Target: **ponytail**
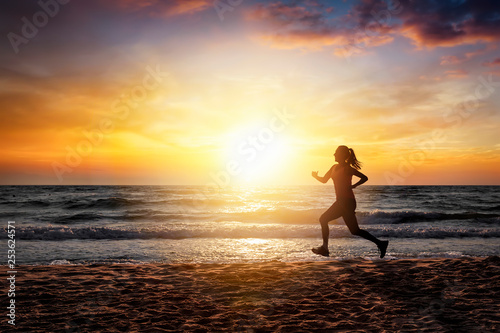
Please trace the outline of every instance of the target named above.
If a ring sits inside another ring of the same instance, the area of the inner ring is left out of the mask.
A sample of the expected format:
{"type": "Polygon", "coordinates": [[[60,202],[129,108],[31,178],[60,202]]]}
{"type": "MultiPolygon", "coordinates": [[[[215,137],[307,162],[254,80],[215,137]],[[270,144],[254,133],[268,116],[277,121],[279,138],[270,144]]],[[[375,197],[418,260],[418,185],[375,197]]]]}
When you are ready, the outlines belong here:
{"type": "Polygon", "coordinates": [[[346,161],[347,161],[347,163],[357,170],[361,169],[361,162],[357,160],[353,149],[352,148],[348,148],[349,154],[349,156],[346,161]]]}

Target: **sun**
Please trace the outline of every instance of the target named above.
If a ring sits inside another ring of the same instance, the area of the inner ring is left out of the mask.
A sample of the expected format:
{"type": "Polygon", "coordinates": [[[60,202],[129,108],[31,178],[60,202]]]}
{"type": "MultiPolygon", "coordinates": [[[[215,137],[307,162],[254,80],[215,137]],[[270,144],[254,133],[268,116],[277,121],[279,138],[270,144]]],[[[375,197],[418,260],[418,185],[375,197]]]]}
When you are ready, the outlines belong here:
{"type": "Polygon", "coordinates": [[[284,132],[283,127],[275,126],[271,123],[267,124],[260,122],[254,122],[241,125],[232,130],[226,137],[226,147],[224,151],[223,157],[227,165],[232,166],[232,174],[235,184],[252,184],[259,185],[274,184],[287,166],[289,160],[291,149],[291,140],[284,132]]]}

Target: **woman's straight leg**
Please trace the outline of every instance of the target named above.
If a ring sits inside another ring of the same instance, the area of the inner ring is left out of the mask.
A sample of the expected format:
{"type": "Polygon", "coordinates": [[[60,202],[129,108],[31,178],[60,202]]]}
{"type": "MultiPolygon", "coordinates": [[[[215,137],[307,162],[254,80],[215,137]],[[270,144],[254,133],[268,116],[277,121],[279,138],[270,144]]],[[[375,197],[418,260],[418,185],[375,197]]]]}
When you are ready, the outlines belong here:
{"type": "Polygon", "coordinates": [[[332,220],[336,219],[342,216],[342,208],[338,202],[336,202],[332,204],[332,205],[329,209],[322,214],[319,220],[321,225],[322,231],[323,244],[322,246],[326,249],[328,248],[329,236],[329,231],[328,222],[332,220]]]}

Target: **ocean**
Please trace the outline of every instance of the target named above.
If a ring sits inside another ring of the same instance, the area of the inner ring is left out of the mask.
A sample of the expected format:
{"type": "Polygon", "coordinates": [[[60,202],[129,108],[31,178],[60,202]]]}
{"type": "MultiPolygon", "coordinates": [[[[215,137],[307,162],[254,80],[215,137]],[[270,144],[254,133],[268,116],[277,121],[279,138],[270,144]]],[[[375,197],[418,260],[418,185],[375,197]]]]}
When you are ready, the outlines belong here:
{"type": "MultiPolygon", "coordinates": [[[[321,245],[321,231],[318,218],[335,200],[333,185],[312,186],[242,187],[225,188],[216,193],[212,189],[201,186],[0,186],[0,221],[3,225],[1,229],[0,245],[7,251],[7,221],[15,221],[16,265],[111,263],[234,263],[272,261],[286,261],[344,260],[353,258],[378,259],[378,251],[374,244],[359,237],[351,235],[341,218],[330,223],[330,258],[314,255],[309,249],[321,245]]],[[[455,257],[500,255],[500,186],[375,186],[363,185],[355,190],[357,202],[357,216],[360,227],[367,230],[379,238],[390,240],[387,258],[455,257]]]]}

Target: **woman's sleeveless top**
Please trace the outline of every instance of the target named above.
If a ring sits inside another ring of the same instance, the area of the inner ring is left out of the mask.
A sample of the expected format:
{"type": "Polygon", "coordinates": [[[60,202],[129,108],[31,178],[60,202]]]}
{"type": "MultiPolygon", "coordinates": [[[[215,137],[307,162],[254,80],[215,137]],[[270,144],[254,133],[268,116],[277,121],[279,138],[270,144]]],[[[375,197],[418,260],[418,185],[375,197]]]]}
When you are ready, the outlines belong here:
{"type": "Polygon", "coordinates": [[[350,166],[341,167],[340,165],[336,165],[332,171],[332,175],[331,176],[333,180],[337,199],[350,198],[355,198],[352,189],[352,174],[350,166]]]}

